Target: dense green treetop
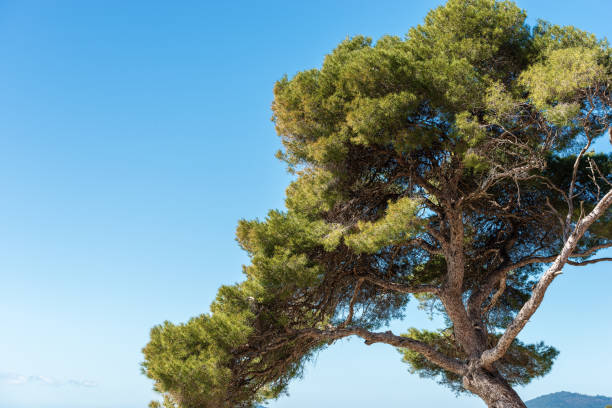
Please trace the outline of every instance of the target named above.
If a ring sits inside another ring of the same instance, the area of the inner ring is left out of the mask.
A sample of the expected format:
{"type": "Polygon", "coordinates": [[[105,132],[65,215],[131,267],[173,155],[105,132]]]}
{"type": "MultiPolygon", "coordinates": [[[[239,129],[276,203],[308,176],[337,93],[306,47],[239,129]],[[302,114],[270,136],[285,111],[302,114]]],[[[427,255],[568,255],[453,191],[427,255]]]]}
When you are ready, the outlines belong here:
{"type": "MultiPolygon", "coordinates": [[[[524,384],[550,371],[557,350],[542,343],[527,344],[501,336],[531,296],[545,266],[554,261],[585,215],[598,209],[612,179],[612,156],[589,152],[588,144],[609,127],[612,54],[606,42],[578,29],[540,22],[532,28],[526,24],[526,14],[509,1],[477,0],[452,0],[428,14],[423,24],[411,29],[405,38],[386,36],[374,42],[365,37],[348,38],[326,57],[321,67],[280,79],[274,87],[273,118],[285,149],[278,153],[296,177],[287,190],[286,210],[270,212],[264,220],[239,221],[236,239],[251,257],[242,283],[221,287],[210,311],[179,325],[168,322],[153,328],[142,366],[170,407],[248,407],[284,392],[289,381],[301,375],[304,364],[317,352],[343,336],[359,335],[369,343],[384,342],[398,347],[413,372],[432,377],[458,391],[478,392],[466,378],[469,365],[499,343],[503,354],[481,368],[507,385],[524,384]],[[404,335],[372,332],[399,317],[410,298],[445,318],[446,325],[436,332],[409,328],[404,335]]],[[[606,208],[579,236],[570,254],[570,263],[585,264],[597,250],[612,245],[612,213],[606,208]]]]}

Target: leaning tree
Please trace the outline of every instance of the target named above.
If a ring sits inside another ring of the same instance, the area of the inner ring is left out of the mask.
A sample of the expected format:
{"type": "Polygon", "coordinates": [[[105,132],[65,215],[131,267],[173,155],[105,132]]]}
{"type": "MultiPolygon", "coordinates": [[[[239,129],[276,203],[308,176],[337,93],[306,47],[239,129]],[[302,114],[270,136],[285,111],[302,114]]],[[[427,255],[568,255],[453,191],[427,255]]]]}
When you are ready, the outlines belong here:
{"type": "Polygon", "coordinates": [[[567,264],[583,266],[611,258],[593,258],[598,251],[612,246],[612,155],[590,151],[593,139],[606,134],[611,118],[612,53],[606,42],[578,29],[542,23],[528,27],[525,13],[510,2],[489,0],[453,0],[429,13],[423,24],[411,29],[404,39],[387,35],[374,43],[364,36],[347,39],[326,57],[321,68],[304,71],[275,83],[273,107],[275,126],[285,148],[278,154],[296,177],[287,189],[286,210],[270,212],[265,220],[240,221],[236,238],[250,256],[243,283],[221,287],[209,312],[177,325],[167,322],[152,329],[150,342],[145,346],[143,369],[163,396],[167,408],[250,407],[281,394],[313,355],[339,339],[358,335],[366,344],[385,343],[399,349],[412,371],[435,379],[457,391],[476,394],[490,407],[526,407],[512,387],[548,373],[558,352],[547,344],[525,344],[516,338],[541,303],[548,287],[567,264]],[[437,332],[411,328],[401,335],[382,329],[390,320],[401,318],[411,298],[444,317],[437,332]]]}

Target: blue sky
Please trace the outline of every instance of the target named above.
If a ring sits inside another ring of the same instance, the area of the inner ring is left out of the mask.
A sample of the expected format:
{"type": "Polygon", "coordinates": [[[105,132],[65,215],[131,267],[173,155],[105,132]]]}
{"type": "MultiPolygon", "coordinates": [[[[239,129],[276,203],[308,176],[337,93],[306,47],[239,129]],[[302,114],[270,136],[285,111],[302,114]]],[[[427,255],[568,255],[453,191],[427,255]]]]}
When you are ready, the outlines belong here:
{"type": "MultiPolygon", "coordinates": [[[[233,2],[179,1],[19,1],[0,1],[0,325],[0,408],[143,408],[153,396],[150,381],[140,374],[141,348],[146,344],[150,327],[167,319],[178,323],[207,310],[219,285],[241,280],[241,266],[248,259],[233,240],[237,219],[263,217],[269,208],[282,208],[284,190],[290,178],[273,154],[280,146],[271,122],[272,85],[281,76],[320,65],[324,55],[348,35],[364,34],[377,38],[385,34],[403,35],[439,1],[233,2]]],[[[607,290],[612,284],[611,265],[600,264],[589,268],[568,269],[553,285],[543,305],[521,337],[526,340],[544,339],[562,351],[551,374],[518,391],[525,398],[562,390],[610,395],[609,378],[612,298],[607,290]]],[[[483,406],[479,400],[456,396],[432,382],[410,375],[393,348],[350,340],[333,346],[308,367],[305,378],[290,387],[290,395],[269,404],[273,408],[402,406],[483,406]]],[[[610,36],[611,3],[607,1],[518,1],[533,20],[540,17],[559,24],[573,24],[601,36],[610,36]]],[[[408,326],[430,327],[434,324],[412,309],[406,321],[392,324],[398,332],[408,326]]],[[[609,146],[600,142],[597,148],[609,151],[609,146]]]]}

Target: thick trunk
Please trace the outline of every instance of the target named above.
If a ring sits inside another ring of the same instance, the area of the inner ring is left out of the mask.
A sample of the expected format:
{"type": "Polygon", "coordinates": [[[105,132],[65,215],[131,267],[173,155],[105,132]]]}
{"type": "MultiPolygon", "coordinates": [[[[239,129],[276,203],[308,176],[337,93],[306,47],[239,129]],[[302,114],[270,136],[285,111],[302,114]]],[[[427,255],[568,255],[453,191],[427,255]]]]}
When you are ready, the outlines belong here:
{"type": "Polygon", "coordinates": [[[477,370],[463,377],[463,384],[465,388],[477,395],[486,403],[489,408],[526,408],[526,406],[518,395],[506,381],[499,377],[493,375],[482,369],[477,370]]]}

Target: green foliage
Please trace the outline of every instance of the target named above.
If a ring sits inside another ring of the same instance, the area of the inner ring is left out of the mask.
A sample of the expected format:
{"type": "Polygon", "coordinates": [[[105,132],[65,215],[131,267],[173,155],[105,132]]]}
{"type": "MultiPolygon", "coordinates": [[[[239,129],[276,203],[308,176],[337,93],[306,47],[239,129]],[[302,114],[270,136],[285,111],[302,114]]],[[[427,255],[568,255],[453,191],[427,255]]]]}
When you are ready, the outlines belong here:
{"type": "Polygon", "coordinates": [[[419,231],[421,219],[417,216],[421,208],[419,202],[408,197],[404,197],[393,203],[388,204],[385,215],[375,222],[366,222],[360,221],[357,228],[358,232],[345,237],[346,245],[358,252],[366,252],[373,253],[378,251],[383,247],[399,243],[408,239],[415,235],[419,231]]]}
{"type": "MultiPolygon", "coordinates": [[[[515,339],[508,352],[499,363],[503,377],[512,385],[525,385],[535,378],[546,375],[552,369],[552,363],[559,353],[555,348],[540,343],[527,345],[515,339]]],[[[442,369],[425,358],[422,354],[406,349],[397,349],[403,356],[403,361],[409,365],[410,372],[416,373],[425,378],[431,377],[437,379],[439,383],[447,386],[457,392],[465,392],[461,382],[461,377],[455,374],[442,369]]],[[[421,341],[432,346],[436,350],[454,358],[463,359],[467,357],[461,349],[454,344],[452,330],[428,331],[411,328],[404,336],[421,341]]],[[[491,344],[500,336],[491,335],[491,344]]]]}
{"type": "Polygon", "coordinates": [[[322,169],[306,169],[298,173],[298,178],[290,184],[287,190],[286,207],[293,212],[306,215],[316,216],[321,213],[329,211],[335,203],[341,199],[338,194],[334,189],[334,178],[330,173],[322,169]]]}
{"type": "Polygon", "coordinates": [[[495,81],[487,90],[485,98],[485,103],[488,108],[488,120],[494,123],[504,123],[507,119],[517,112],[519,108],[518,98],[508,93],[503,84],[495,81]]]}
{"type": "MultiPolygon", "coordinates": [[[[286,190],[286,211],[270,211],[265,220],[239,221],[236,240],[251,258],[242,283],[221,287],[209,312],[180,325],[166,322],[152,329],[150,342],[145,346],[143,369],[163,395],[165,408],[249,407],[285,392],[289,381],[300,376],[305,363],[328,343],[303,334],[306,330],[350,326],[371,330],[400,317],[411,295],[389,289],[397,285],[442,285],[447,279],[450,258],[441,249],[440,239],[450,236],[449,213],[461,211],[463,255],[466,259],[459,303],[476,293],[495,269],[528,256],[548,257],[563,244],[559,217],[565,218],[568,209],[558,189],[567,191],[577,145],[584,142],[584,129],[602,134],[612,114],[601,95],[609,87],[612,59],[607,43],[572,27],[560,27],[542,22],[532,28],[525,24],[526,13],[507,0],[451,0],[428,14],[423,24],[411,29],[405,39],[388,35],[375,42],[363,36],[345,39],[325,59],[321,67],[280,79],[274,87],[273,118],[285,149],[278,154],[296,177],[286,190]],[[386,288],[370,280],[385,281],[386,288]]],[[[534,263],[510,271],[498,298],[488,293],[478,316],[483,342],[493,343],[528,298],[542,266],[534,263]]],[[[558,351],[541,343],[530,345],[516,340],[496,369],[510,384],[525,384],[549,371],[558,351]]],[[[437,295],[431,293],[415,295],[422,308],[442,315],[447,325],[438,331],[409,330],[406,336],[420,341],[451,358],[466,362],[469,357],[456,337],[455,327],[437,295]]],[[[599,195],[592,163],[612,182],[612,155],[588,154],[578,169],[573,219],[596,204],[599,195]]],[[[432,363],[421,354],[403,349],[403,358],[412,371],[461,391],[460,377],[432,363]]],[[[579,244],[579,250],[612,241],[612,213],[598,220],[579,244]]]]}
{"type": "Polygon", "coordinates": [[[144,350],[146,360],[144,367],[148,375],[157,381],[156,388],[160,391],[169,392],[174,401],[184,407],[223,407],[225,396],[223,390],[229,385],[231,370],[225,366],[230,358],[232,349],[246,341],[251,329],[238,317],[215,314],[211,317],[204,315],[191,319],[188,323],[176,326],[168,322],[151,330],[151,340],[144,350]]]}
{"type": "Polygon", "coordinates": [[[463,111],[465,115],[476,107],[485,105],[486,90],[497,80],[502,80],[526,62],[527,49],[523,44],[529,40],[529,32],[524,24],[525,14],[510,3],[483,0],[469,2],[451,1],[445,6],[432,11],[426,18],[426,24],[410,30],[406,42],[394,37],[383,37],[374,46],[369,38],[359,37],[345,40],[325,60],[321,69],[302,72],[290,80],[285,78],[276,84],[273,108],[277,132],[282,135],[286,150],[283,156],[291,166],[304,161],[322,164],[341,161],[348,152],[350,143],[370,145],[392,143],[398,151],[408,151],[428,146],[438,140],[439,135],[430,128],[415,125],[410,119],[422,109],[424,100],[428,100],[432,107],[440,108],[450,113],[463,111]],[[512,57],[509,65],[492,71],[493,62],[501,56],[512,57]]]}
{"type": "Polygon", "coordinates": [[[590,49],[582,47],[558,49],[549,52],[544,61],[535,64],[523,73],[519,82],[527,88],[536,107],[546,109],[557,103],[568,103],[574,101],[579,91],[593,84],[606,79],[606,69],[597,62],[602,51],[598,49],[590,49]]]}

